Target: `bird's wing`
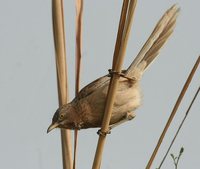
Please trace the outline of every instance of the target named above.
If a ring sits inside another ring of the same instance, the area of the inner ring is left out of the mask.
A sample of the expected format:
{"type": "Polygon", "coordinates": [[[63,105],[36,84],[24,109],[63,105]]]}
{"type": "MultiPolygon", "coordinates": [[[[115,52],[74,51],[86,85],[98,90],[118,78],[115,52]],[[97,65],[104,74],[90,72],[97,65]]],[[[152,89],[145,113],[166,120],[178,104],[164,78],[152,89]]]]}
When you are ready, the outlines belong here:
{"type": "Polygon", "coordinates": [[[96,90],[100,88],[105,85],[105,84],[109,82],[110,78],[111,77],[107,77],[109,76],[107,75],[104,76],[99,78],[90,83],[81,90],[78,94],[76,98],[79,99],[85,98],[86,97],[92,93],[96,90]]]}
{"type": "MultiPolygon", "coordinates": [[[[173,31],[179,9],[176,5],[174,5],[165,13],[156,26],[154,30],[145,44],[141,50],[138,55],[126,71],[121,71],[128,77],[133,77],[133,76],[137,79],[139,79],[144,70],[146,69],[155,58],[158,54],[160,49],[166,41],[173,31]],[[138,78],[136,77],[134,76],[138,76],[138,78]]],[[[76,98],[79,99],[86,97],[95,91],[103,86],[107,83],[109,83],[110,78],[106,75],[97,79],[86,86],[79,92],[76,98]]]]}

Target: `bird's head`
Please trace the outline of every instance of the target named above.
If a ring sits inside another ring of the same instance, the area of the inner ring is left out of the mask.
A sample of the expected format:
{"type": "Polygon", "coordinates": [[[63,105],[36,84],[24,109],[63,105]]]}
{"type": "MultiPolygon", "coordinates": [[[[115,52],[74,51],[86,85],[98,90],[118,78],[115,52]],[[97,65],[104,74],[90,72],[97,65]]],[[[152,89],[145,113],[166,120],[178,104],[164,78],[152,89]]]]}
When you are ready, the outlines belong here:
{"type": "Polygon", "coordinates": [[[75,118],[75,113],[76,115],[74,107],[70,104],[65,104],[67,105],[64,105],[57,109],[57,110],[54,115],[52,119],[52,122],[50,126],[48,127],[47,132],[48,133],[52,130],[56,128],[57,128],[73,129],[74,128],[75,118]]]}

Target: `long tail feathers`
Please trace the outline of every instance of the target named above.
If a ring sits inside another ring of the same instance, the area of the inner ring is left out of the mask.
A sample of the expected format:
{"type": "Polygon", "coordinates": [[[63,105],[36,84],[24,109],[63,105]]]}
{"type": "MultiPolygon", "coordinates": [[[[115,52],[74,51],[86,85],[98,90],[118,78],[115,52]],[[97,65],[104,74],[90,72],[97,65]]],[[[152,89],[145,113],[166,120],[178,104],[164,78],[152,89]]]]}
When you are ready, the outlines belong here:
{"type": "Polygon", "coordinates": [[[138,68],[140,71],[140,73],[143,73],[145,69],[149,66],[159,53],[159,52],[161,48],[165,43],[169,37],[172,33],[174,29],[177,17],[180,10],[177,6],[178,5],[174,5],[169,9],[168,9],[159,21],[154,29],[152,33],[146,42],[137,56],[129,67],[126,72],[126,76],[131,77],[135,76],[135,73],[138,72],[138,68]]]}

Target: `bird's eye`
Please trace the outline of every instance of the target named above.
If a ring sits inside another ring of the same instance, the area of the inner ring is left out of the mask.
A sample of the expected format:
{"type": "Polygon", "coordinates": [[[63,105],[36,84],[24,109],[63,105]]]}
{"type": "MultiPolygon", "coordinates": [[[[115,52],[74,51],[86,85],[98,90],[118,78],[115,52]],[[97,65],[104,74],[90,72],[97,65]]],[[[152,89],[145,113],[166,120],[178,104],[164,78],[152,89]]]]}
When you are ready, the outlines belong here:
{"type": "Polygon", "coordinates": [[[62,113],[59,117],[59,120],[61,120],[65,117],[64,116],[62,113]]]}

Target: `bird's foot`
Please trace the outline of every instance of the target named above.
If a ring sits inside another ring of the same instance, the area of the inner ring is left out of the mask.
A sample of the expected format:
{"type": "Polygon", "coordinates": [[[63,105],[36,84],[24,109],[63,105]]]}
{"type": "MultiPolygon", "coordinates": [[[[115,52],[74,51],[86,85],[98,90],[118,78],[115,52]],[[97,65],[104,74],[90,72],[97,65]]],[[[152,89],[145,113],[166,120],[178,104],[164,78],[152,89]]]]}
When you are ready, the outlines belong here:
{"type": "Polygon", "coordinates": [[[100,128],[97,133],[97,134],[105,137],[106,135],[111,133],[110,128],[108,129],[110,130],[104,132],[104,130],[103,132],[100,128]]]}
{"type": "Polygon", "coordinates": [[[110,130],[124,123],[125,122],[132,120],[134,117],[135,119],[135,115],[136,116],[134,112],[127,112],[125,116],[118,122],[109,126],[109,130],[110,130]]]}

